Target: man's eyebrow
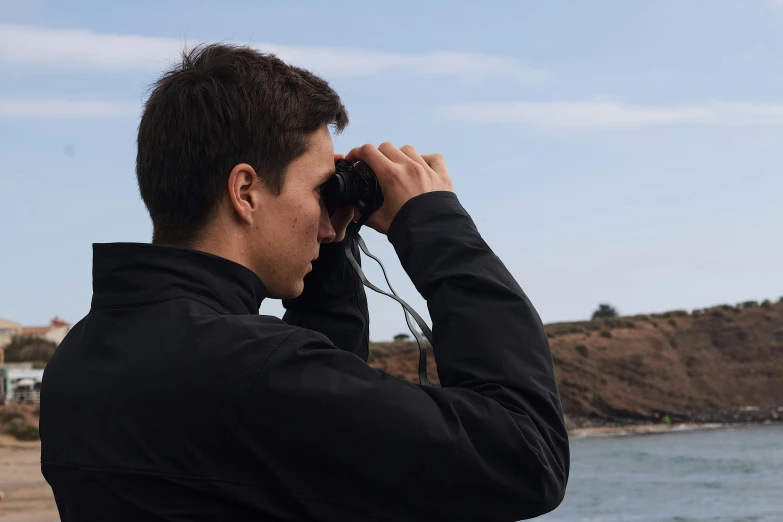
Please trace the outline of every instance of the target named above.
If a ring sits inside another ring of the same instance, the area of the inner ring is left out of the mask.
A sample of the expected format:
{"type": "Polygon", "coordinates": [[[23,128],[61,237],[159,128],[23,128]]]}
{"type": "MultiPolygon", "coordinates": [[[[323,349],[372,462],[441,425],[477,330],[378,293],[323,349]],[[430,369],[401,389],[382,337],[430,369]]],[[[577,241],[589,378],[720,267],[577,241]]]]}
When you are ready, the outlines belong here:
{"type": "Polygon", "coordinates": [[[332,168],[329,172],[322,176],[318,179],[319,183],[319,185],[325,183],[331,176],[335,174],[336,170],[336,169],[332,168]]]}

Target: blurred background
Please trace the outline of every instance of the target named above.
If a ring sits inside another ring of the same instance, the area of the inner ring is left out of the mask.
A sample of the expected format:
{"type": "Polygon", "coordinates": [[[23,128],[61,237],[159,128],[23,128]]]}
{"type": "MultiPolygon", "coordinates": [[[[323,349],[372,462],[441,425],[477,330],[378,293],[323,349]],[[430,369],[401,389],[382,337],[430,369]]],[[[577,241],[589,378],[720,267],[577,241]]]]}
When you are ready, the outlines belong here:
{"type": "MultiPolygon", "coordinates": [[[[458,196],[487,242],[530,297],[550,333],[564,399],[576,429],[595,427],[595,418],[611,421],[730,422],[730,411],[769,412],[753,421],[772,420],[783,400],[774,393],[783,373],[763,374],[761,368],[780,368],[783,342],[783,203],[783,3],[779,0],[537,1],[429,2],[210,1],[206,2],[0,1],[0,341],[23,335],[55,344],[90,310],[92,243],[151,241],[151,225],[134,180],[135,139],[142,106],[151,85],[184,47],[214,41],[251,45],[324,76],[342,97],[352,123],[335,140],[336,153],[367,143],[413,144],[421,153],[440,152],[445,158],[458,196]],[[700,335],[722,350],[710,367],[684,364],[686,355],[659,358],[662,367],[682,367],[651,396],[610,363],[595,364],[596,356],[645,357],[658,335],[675,352],[700,335]],[[616,371],[617,387],[585,378],[587,359],[598,373],[616,371]],[[726,349],[749,353],[759,369],[736,368],[726,349]],[[716,312],[736,318],[715,339],[716,312]],[[596,321],[637,316],[633,333],[627,324],[596,321]],[[601,303],[615,312],[589,321],[601,303]],[[710,388],[716,381],[741,382],[731,389],[710,388]],[[684,386],[677,398],[669,392],[672,381],[684,386]],[[711,396],[716,415],[702,415],[711,396]]],[[[638,438],[585,440],[575,447],[576,469],[589,469],[593,475],[575,473],[565,504],[548,520],[783,520],[783,507],[772,492],[783,490],[782,474],[766,468],[746,474],[746,461],[782,465],[781,433],[756,428],[763,453],[720,464],[710,454],[686,463],[690,449],[656,471],[646,463],[661,461],[655,449],[638,449],[638,438]],[[631,469],[644,469],[653,483],[668,484],[665,493],[651,488],[643,476],[638,491],[656,491],[646,504],[642,493],[611,494],[631,482],[631,469]],[[612,462],[611,453],[627,464],[614,483],[591,462],[612,462]],[[671,487],[674,476],[695,476],[698,486],[671,487]],[[745,497],[730,497],[738,476],[750,485],[745,497]]],[[[428,311],[385,237],[365,228],[363,236],[371,252],[382,259],[395,290],[429,322],[428,311]]],[[[371,341],[383,344],[408,331],[400,304],[368,290],[371,341]]],[[[12,397],[15,382],[34,399],[37,368],[27,364],[4,376],[3,393],[12,397]]],[[[715,444],[748,446],[750,430],[709,432],[715,444]]],[[[0,500],[0,519],[39,520],[28,508],[11,509],[0,500]]],[[[46,347],[18,344],[7,354],[20,363],[46,347]]],[[[365,256],[365,273],[377,286],[386,287],[380,268],[365,256]]],[[[282,316],[280,301],[266,300],[260,313],[282,316]]],[[[12,490],[21,484],[9,470],[0,486],[12,490]]],[[[682,448],[710,446],[688,433],[682,448]]],[[[51,501],[41,496],[36,506],[51,510],[51,501]]],[[[34,423],[34,410],[18,414],[34,423]]]]}

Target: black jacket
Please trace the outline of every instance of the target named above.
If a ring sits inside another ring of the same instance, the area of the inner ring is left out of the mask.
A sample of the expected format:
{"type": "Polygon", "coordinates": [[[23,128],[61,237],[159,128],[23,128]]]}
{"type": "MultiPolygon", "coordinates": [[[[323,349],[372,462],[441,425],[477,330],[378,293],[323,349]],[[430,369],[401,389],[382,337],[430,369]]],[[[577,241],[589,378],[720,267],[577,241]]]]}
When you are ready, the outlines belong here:
{"type": "Polygon", "coordinates": [[[569,449],[549,346],[539,316],[507,269],[484,242],[468,214],[451,191],[420,194],[401,208],[387,234],[409,276],[428,304],[433,323],[434,347],[441,387],[418,386],[368,366],[368,309],[363,287],[345,257],[341,244],[324,244],[300,298],[286,302],[284,320],[257,313],[266,293],[262,281],[250,270],[229,260],[194,250],[167,246],[122,243],[94,245],[94,291],[90,313],[70,331],[45,368],[41,396],[42,471],[53,490],[63,522],[118,521],[475,521],[514,521],[553,510],[563,499],[569,468],[569,449]]]}

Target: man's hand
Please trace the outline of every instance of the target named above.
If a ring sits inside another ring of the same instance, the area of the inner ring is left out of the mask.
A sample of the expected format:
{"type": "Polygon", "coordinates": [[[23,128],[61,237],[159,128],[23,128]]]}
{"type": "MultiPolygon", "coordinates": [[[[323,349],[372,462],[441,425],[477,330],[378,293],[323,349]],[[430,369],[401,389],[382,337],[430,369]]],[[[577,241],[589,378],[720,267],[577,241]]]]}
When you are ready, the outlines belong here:
{"type": "Polygon", "coordinates": [[[443,158],[440,154],[430,154],[420,155],[411,145],[406,145],[399,149],[390,143],[386,142],[377,147],[370,144],[355,148],[348,153],[346,158],[350,163],[362,159],[376,173],[384,198],[384,204],[369,217],[365,225],[385,235],[392,221],[401,207],[409,200],[424,193],[436,191],[455,191],[443,158]]]}
{"type": "MultiPolygon", "coordinates": [[[[336,234],[333,243],[341,242],[345,237],[347,228],[352,221],[358,221],[360,218],[360,213],[355,206],[350,206],[346,207],[337,207],[331,217],[331,222],[336,234]]],[[[335,162],[344,158],[344,154],[335,154],[335,162]]]]}

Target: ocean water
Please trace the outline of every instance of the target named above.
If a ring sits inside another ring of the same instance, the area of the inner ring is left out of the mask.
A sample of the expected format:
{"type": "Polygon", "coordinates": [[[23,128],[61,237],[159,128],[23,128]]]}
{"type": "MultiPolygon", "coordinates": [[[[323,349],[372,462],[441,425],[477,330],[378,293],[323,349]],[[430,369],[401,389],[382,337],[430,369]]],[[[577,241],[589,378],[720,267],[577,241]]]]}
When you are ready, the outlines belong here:
{"type": "Polygon", "coordinates": [[[534,520],[544,522],[783,522],[783,425],[772,425],[677,433],[604,438],[571,438],[572,466],[564,502],[554,511],[534,520]]]}

